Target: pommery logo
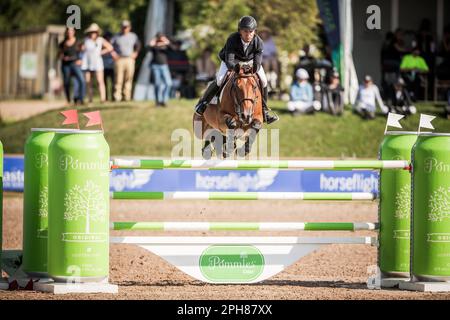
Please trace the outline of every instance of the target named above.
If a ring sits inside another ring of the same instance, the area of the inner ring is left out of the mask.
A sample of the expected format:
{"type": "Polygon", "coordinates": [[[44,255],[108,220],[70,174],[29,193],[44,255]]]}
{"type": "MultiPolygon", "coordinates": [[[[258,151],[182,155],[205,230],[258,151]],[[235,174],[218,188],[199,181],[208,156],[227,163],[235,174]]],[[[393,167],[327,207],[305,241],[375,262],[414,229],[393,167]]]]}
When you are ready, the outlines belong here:
{"type": "Polygon", "coordinates": [[[424,164],[424,171],[427,173],[431,173],[432,171],[441,172],[450,172],[450,164],[442,162],[443,161],[438,161],[438,159],[434,158],[426,158],[424,164]]]}
{"type": "Polygon", "coordinates": [[[278,170],[258,170],[256,174],[252,173],[253,174],[248,173],[242,176],[239,172],[231,172],[226,175],[205,175],[199,172],[195,175],[195,183],[196,189],[211,190],[227,190],[234,189],[244,193],[250,189],[257,190],[263,190],[273,184],[278,173],[278,170]]]}

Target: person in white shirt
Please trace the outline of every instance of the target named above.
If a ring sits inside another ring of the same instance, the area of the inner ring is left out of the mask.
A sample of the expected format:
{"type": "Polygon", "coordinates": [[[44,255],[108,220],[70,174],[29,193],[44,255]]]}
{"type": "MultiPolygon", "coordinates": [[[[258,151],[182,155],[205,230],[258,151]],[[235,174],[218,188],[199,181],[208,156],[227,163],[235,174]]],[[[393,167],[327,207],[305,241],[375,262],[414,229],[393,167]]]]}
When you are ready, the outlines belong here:
{"type": "Polygon", "coordinates": [[[309,76],[308,72],[304,68],[299,68],[296,72],[296,81],[291,85],[290,94],[290,100],[287,105],[288,110],[294,115],[302,113],[314,113],[313,100],[313,89],[310,83],[308,82],[309,76]]]}
{"type": "Polygon", "coordinates": [[[354,111],[359,114],[365,119],[374,119],[375,117],[376,105],[378,105],[383,114],[387,114],[389,109],[385,106],[382,99],[378,88],[373,82],[371,76],[367,75],[364,78],[364,82],[359,88],[354,106],[353,107],[354,111]]]}
{"type": "Polygon", "coordinates": [[[93,96],[92,77],[96,77],[100,96],[101,103],[106,102],[106,92],[104,80],[104,67],[102,55],[109,53],[113,54],[114,49],[111,44],[99,35],[100,29],[96,23],[92,23],[85,31],[86,37],[81,47],[82,53],[82,61],[81,68],[85,75],[89,98],[89,102],[92,102],[93,96]]]}

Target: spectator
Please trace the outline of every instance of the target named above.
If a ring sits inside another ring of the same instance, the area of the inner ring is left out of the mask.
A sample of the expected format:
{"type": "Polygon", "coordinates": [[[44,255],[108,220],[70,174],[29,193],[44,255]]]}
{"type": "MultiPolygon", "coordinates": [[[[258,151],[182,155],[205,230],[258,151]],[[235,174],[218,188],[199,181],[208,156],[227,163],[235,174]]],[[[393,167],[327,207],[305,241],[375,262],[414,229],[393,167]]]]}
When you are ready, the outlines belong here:
{"type": "Polygon", "coordinates": [[[415,47],[411,54],[407,54],[403,57],[401,62],[400,69],[402,77],[405,81],[413,101],[416,101],[418,97],[420,92],[421,80],[421,74],[426,74],[429,70],[428,66],[424,59],[420,55],[420,49],[417,47],[415,47]]]}
{"type": "Polygon", "coordinates": [[[71,81],[72,76],[75,80],[73,100],[75,104],[84,104],[85,89],[85,81],[80,66],[81,62],[79,56],[80,45],[77,41],[74,28],[68,27],[66,30],[64,40],[59,45],[59,56],[62,62],[61,65],[64,84],[64,90],[67,102],[69,105],[71,102],[71,89],[70,91],[71,81]]]}
{"type": "Polygon", "coordinates": [[[121,101],[123,96],[125,101],[130,101],[131,99],[133,79],[135,70],[135,61],[139,53],[141,46],[140,42],[137,36],[134,32],[131,32],[131,24],[127,19],[121,22],[121,32],[115,36],[112,41],[115,51],[115,84],[114,97],[116,101],[121,101]]]}
{"type": "Polygon", "coordinates": [[[399,28],[397,28],[394,33],[394,41],[393,43],[395,52],[396,52],[399,61],[400,61],[403,55],[407,53],[408,53],[408,51],[406,47],[404,37],[404,33],[403,29],[399,28]]]}
{"type": "Polygon", "coordinates": [[[92,82],[91,78],[95,75],[97,81],[101,104],[106,100],[106,96],[104,80],[104,68],[102,55],[113,51],[112,45],[103,38],[99,36],[100,30],[99,26],[95,23],[92,23],[85,31],[86,37],[82,46],[83,55],[81,68],[85,73],[85,77],[89,95],[89,102],[92,102],[93,96],[92,82]]]}
{"type": "Polygon", "coordinates": [[[370,75],[365,75],[364,82],[359,88],[354,106],[353,107],[355,112],[361,115],[365,119],[375,119],[376,104],[378,103],[379,107],[384,114],[388,114],[388,108],[384,104],[381,98],[378,87],[374,84],[370,75]]]}
{"type": "Polygon", "coordinates": [[[185,50],[181,50],[182,41],[178,40],[173,42],[169,48],[167,56],[168,60],[169,69],[171,73],[172,83],[171,91],[169,95],[173,99],[176,95],[177,91],[181,96],[181,93],[186,91],[184,87],[186,84],[186,79],[190,66],[188,57],[185,50]]]}
{"type": "Polygon", "coordinates": [[[258,33],[263,41],[264,43],[264,50],[262,54],[262,63],[263,67],[267,74],[269,79],[268,80],[272,90],[278,87],[277,81],[278,83],[279,72],[278,57],[276,45],[271,34],[270,29],[266,28],[262,28],[258,33]]]}
{"type": "Polygon", "coordinates": [[[429,71],[425,77],[427,77],[427,80],[430,85],[428,89],[432,90],[434,75],[436,55],[436,43],[433,35],[431,31],[431,21],[428,19],[422,19],[419,29],[416,35],[417,43],[417,47],[419,48],[421,55],[424,59],[429,69],[429,71]]]}
{"type": "Polygon", "coordinates": [[[326,97],[323,101],[328,105],[323,109],[327,109],[333,114],[338,114],[338,115],[342,114],[344,109],[344,105],[343,92],[344,90],[340,83],[339,73],[335,70],[330,77],[330,82],[326,88],[326,97]]]}
{"type": "Polygon", "coordinates": [[[296,81],[292,84],[290,92],[290,100],[287,105],[288,110],[294,115],[301,113],[314,113],[313,100],[313,90],[311,84],[308,82],[309,76],[308,72],[304,69],[301,68],[296,71],[296,81]]]}
{"type": "Polygon", "coordinates": [[[441,60],[441,62],[438,66],[436,70],[437,70],[437,78],[441,80],[450,80],[450,25],[448,25],[444,28],[444,32],[442,42],[440,46],[439,52],[439,56],[441,60]]]}
{"type": "Polygon", "coordinates": [[[212,51],[212,49],[208,47],[204,50],[203,51],[200,57],[196,59],[195,63],[196,71],[196,80],[200,82],[204,82],[206,83],[211,81],[216,78],[215,77],[216,71],[216,66],[213,61],[211,57],[212,51]]]}
{"type": "MultiPolygon", "coordinates": [[[[114,99],[114,87],[115,83],[114,70],[114,65],[115,65],[113,56],[114,52],[110,52],[112,53],[107,53],[102,56],[104,67],[104,79],[106,96],[106,100],[113,101],[114,99]]],[[[103,37],[106,41],[111,42],[113,36],[111,32],[107,31],[103,34],[103,37]]]]}
{"type": "Polygon", "coordinates": [[[155,86],[156,106],[166,106],[166,103],[169,97],[170,90],[172,83],[170,72],[168,65],[168,47],[170,43],[169,39],[159,32],[157,33],[155,38],[150,41],[149,46],[153,54],[153,59],[151,63],[151,71],[153,79],[155,86]]]}
{"type": "MultiPolygon", "coordinates": [[[[309,76],[309,78],[314,78],[314,71],[316,63],[316,59],[314,57],[311,53],[314,49],[314,47],[310,45],[305,45],[301,51],[300,52],[299,61],[295,67],[294,70],[298,70],[300,68],[304,69],[308,72],[309,76]]],[[[294,74],[293,76],[294,80],[296,78],[296,74],[294,74]]]]}
{"type": "Polygon", "coordinates": [[[401,53],[397,50],[395,41],[397,41],[393,32],[388,32],[383,43],[381,53],[381,60],[382,82],[382,88],[384,93],[388,92],[390,87],[395,81],[399,76],[400,67],[401,59],[401,53]]]}
{"type": "Polygon", "coordinates": [[[416,113],[416,109],[413,105],[408,92],[405,88],[405,83],[403,79],[399,78],[396,83],[392,86],[388,96],[388,104],[390,108],[390,112],[407,115],[416,113]]]}

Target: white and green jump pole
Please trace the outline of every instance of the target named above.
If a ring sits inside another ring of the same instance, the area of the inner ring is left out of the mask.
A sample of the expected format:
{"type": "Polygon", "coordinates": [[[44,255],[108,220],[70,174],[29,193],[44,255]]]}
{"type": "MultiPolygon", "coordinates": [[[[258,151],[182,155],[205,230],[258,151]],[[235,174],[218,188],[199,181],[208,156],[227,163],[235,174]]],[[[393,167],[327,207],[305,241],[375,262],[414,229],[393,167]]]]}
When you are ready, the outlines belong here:
{"type": "Polygon", "coordinates": [[[110,225],[111,230],[133,231],[346,231],[369,230],[377,230],[377,223],[363,222],[189,222],[152,222],[111,222],[110,225]]]}
{"type": "Polygon", "coordinates": [[[318,170],[322,169],[327,170],[353,170],[358,169],[362,170],[367,169],[410,169],[409,162],[402,160],[172,160],[150,159],[113,159],[111,162],[111,169],[187,169],[234,170],[275,169],[297,169],[318,170]]]}
{"type": "Polygon", "coordinates": [[[359,200],[374,200],[377,196],[372,193],[358,192],[354,193],[338,192],[196,192],[198,191],[190,192],[179,191],[173,192],[130,192],[111,192],[110,195],[112,199],[146,200],[342,200],[346,201],[359,200]]]}

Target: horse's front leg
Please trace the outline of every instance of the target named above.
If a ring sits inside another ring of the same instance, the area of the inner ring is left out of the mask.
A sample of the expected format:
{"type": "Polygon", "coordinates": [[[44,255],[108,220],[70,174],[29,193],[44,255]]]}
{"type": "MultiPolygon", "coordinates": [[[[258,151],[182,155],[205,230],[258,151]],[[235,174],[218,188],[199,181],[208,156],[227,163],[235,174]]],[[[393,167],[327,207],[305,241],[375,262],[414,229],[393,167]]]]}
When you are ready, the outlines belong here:
{"type": "Polygon", "coordinates": [[[221,119],[223,119],[223,121],[227,129],[232,129],[232,130],[236,129],[238,125],[236,117],[228,113],[222,113],[221,119]]]}
{"type": "Polygon", "coordinates": [[[248,155],[251,152],[252,146],[256,139],[257,135],[262,127],[262,124],[260,120],[254,119],[247,130],[246,135],[245,142],[242,148],[238,151],[239,155],[242,155],[243,152],[244,157],[248,155]]]}

